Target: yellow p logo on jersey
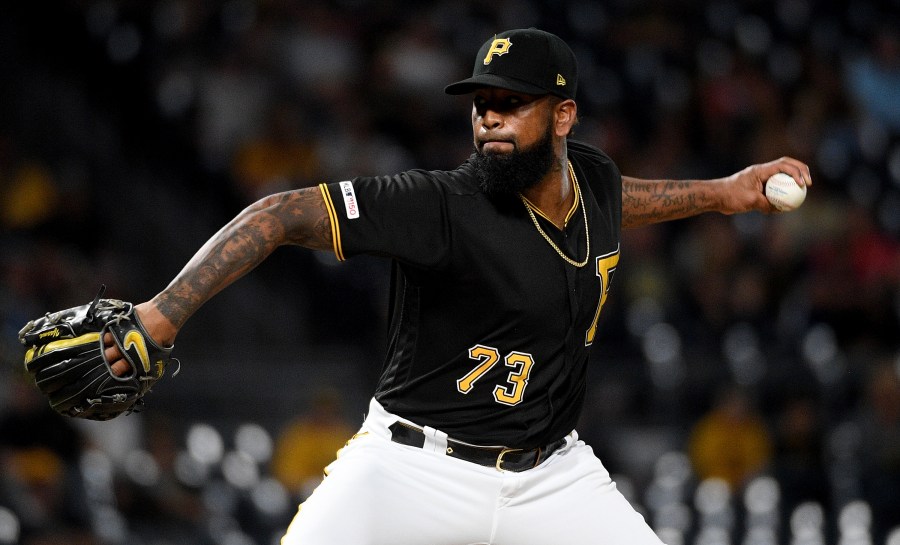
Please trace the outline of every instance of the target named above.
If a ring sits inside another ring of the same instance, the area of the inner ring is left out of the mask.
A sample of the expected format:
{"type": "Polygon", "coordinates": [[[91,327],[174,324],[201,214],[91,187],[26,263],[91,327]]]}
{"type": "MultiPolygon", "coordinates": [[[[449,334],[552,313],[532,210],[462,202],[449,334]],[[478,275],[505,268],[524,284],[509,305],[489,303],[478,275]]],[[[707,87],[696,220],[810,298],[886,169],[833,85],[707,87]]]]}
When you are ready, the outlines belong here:
{"type": "Polygon", "coordinates": [[[489,65],[495,55],[498,56],[507,54],[512,44],[508,38],[495,38],[492,43],[483,61],[484,65],[489,65]]]}

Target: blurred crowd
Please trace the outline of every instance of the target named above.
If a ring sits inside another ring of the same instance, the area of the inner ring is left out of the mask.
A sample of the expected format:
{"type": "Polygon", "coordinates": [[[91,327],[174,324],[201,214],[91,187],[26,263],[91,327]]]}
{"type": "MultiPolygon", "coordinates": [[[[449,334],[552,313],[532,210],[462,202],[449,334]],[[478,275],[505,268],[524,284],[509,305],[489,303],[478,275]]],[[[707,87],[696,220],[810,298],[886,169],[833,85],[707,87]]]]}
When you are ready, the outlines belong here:
{"type": "Polygon", "coordinates": [[[0,544],[274,544],[301,500],[314,488],[323,467],[359,424],[379,371],[386,310],[387,264],[364,256],[339,265],[330,255],[285,248],[199,311],[179,336],[177,351],[186,369],[156,387],[144,412],[101,424],[67,421],[50,412],[22,372],[17,330],[35,315],[88,302],[104,282],[108,296],[141,302],[163,287],[206,239],[242,208],[265,194],[326,181],[419,168],[454,168],[472,152],[468,102],[442,93],[443,85],[466,76],[479,45],[498,30],[535,25],[566,38],[580,60],[577,138],[603,148],[628,176],[700,179],[727,175],[750,164],[790,155],[810,163],[815,183],[800,210],[782,215],[705,216],[625,232],[621,260],[594,349],[586,411],[579,429],[668,544],[900,544],[900,212],[900,4],[897,0],[765,1],[421,0],[227,0],[223,2],[64,0],[52,4],[13,2],[0,13],[0,377],[0,544]]]}

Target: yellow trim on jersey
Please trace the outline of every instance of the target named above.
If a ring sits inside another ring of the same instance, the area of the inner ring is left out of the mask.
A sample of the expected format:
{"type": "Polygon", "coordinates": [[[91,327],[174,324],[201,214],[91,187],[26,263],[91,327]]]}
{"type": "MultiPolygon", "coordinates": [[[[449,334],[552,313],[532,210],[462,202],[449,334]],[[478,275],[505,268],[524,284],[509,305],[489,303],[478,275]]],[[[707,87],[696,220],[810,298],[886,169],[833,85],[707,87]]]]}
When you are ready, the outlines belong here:
{"type": "Polygon", "coordinates": [[[575,197],[573,204],[566,217],[564,221],[564,225],[567,225],[568,221],[573,217],[577,210],[580,200],[580,187],[578,183],[574,183],[575,197]]]}
{"type": "Polygon", "coordinates": [[[320,183],[319,187],[323,197],[329,217],[333,241],[333,250],[338,260],[343,262],[345,259],[343,253],[341,244],[340,229],[334,204],[327,186],[325,183],[320,183]]]}
{"type": "MultiPolygon", "coordinates": [[[[564,226],[568,224],[569,220],[573,217],[577,210],[580,201],[579,198],[580,189],[578,183],[574,184],[575,198],[572,206],[565,217],[564,226]]],[[[551,219],[529,200],[523,195],[522,197],[535,213],[549,222],[553,223],[551,219]]]]}

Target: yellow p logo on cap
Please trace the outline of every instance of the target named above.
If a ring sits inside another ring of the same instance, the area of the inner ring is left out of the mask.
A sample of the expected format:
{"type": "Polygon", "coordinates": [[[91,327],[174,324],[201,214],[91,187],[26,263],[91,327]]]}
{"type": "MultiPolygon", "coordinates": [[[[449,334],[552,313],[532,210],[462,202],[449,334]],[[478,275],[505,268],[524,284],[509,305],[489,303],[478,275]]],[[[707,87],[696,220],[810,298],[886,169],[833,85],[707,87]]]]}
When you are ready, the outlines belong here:
{"type": "Polygon", "coordinates": [[[492,43],[483,61],[484,65],[489,65],[494,56],[499,56],[507,53],[512,44],[508,38],[495,38],[492,43]]]}

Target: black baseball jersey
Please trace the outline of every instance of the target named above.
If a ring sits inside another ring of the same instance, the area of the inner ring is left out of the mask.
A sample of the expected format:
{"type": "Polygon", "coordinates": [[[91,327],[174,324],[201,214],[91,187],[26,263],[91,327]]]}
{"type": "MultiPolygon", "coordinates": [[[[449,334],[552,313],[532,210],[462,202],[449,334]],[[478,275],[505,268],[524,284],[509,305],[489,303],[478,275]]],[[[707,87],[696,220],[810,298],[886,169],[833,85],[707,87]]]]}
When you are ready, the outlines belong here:
{"type": "Polygon", "coordinates": [[[570,140],[568,150],[585,210],[577,199],[563,232],[536,213],[534,221],[518,195],[488,196],[479,189],[471,160],[452,171],[410,171],[392,176],[359,178],[320,186],[331,216],[335,252],[340,260],[363,253],[390,257],[393,261],[391,326],[388,350],[375,397],[389,412],[448,433],[451,438],[475,444],[529,448],[555,441],[575,428],[584,400],[588,351],[619,255],[621,220],[621,175],[611,159],[595,147],[570,140]],[[588,261],[582,268],[566,262],[544,235],[575,262],[588,261]],[[590,232],[585,233],[584,213],[590,232]]]}

